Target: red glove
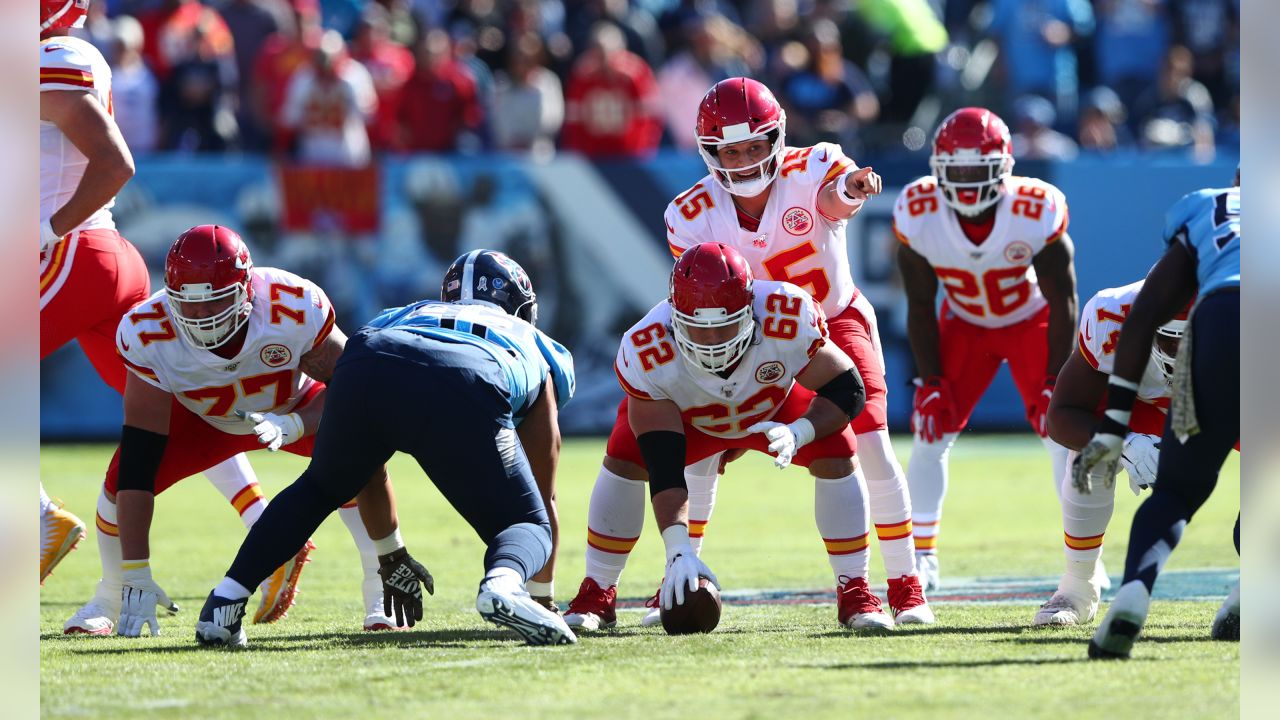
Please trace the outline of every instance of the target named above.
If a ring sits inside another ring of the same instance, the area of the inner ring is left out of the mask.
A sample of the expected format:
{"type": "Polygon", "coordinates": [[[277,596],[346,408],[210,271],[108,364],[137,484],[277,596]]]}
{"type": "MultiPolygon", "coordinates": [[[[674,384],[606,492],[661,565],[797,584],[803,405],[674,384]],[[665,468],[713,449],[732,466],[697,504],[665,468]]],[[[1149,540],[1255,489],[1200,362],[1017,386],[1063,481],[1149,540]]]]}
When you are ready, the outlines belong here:
{"type": "Polygon", "coordinates": [[[914,397],[911,425],[912,431],[922,440],[932,443],[941,438],[944,433],[955,425],[955,406],[949,383],[946,379],[939,376],[934,376],[923,380],[918,379],[914,381],[917,386],[914,397]]]}
{"type": "Polygon", "coordinates": [[[1034,431],[1043,438],[1048,436],[1047,423],[1047,416],[1051,399],[1056,382],[1056,375],[1046,375],[1043,380],[1039,394],[1033,402],[1027,408],[1027,419],[1034,431]]]}

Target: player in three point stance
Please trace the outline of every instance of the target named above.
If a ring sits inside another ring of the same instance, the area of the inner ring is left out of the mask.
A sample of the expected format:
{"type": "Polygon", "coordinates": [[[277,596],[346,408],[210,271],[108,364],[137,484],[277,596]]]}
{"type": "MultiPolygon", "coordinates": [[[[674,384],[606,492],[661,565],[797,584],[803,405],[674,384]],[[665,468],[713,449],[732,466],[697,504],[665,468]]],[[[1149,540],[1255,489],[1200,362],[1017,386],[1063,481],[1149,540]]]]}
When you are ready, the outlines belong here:
{"type": "MultiPolygon", "coordinates": [[[[104,382],[123,395],[127,373],[115,346],[115,330],[122,316],[150,295],[150,278],[140,253],[116,231],[111,211],[115,195],[134,174],[133,158],[113,119],[111,69],[94,45],[67,34],[84,24],[90,0],[41,0],[40,83],[41,206],[40,211],[40,355],[43,359],[75,339],[104,382]]],[[[41,484],[41,583],[86,534],[83,522],[48,498],[41,484]]],[[[266,504],[253,471],[242,454],[206,470],[205,474],[236,509],[247,526],[266,504]]],[[[100,497],[97,524],[99,542],[114,542],[114,521],[107,522],[100,513],[110,511],[100,497]]],[[[68,632],[110,633],[111,626],[101,624],[67,625],[68,632]]]]}
{"type": "MultiPolygon", "coordinates": [[[[124,424],[119,447],[107,471],[99,511],[99,548],[103,574],[94,597],[67,622],[65,633],[109,634],[118,616],[117,634],[138,637],[144,623],[157,635],[156,604],[174,609],[167,595],[152,578],[149,563],[149,534],[155,494],[234,455],[262,447],[308,456],[325,398],[325,386],[346,339],[336,326],[334,312],[322,290],[310,281],[279,269],[254,267],[247,247],[235,232],[221,226],[203,225],[190,228],[173,243],[166,258],[164,288],[119,320],[116,345],[130,372],[124,390],[124,424]]],[[[300,571],[313,546],[307,540],[263,578],[263,600],[254,621],[270,622],[282,616],[292,604],[300,571]]],[[[344,518],[360,550],[365,571],[365,629],[390,629],[395,623],[383,613],[376,554],[353,505],[344,518]]]]}
{"type": "Polygon", "coordinates": [[[208,596],[196,627],[196,639],[204,645],[245,645],[241,624],[250,589],[299,546],[346,498],[357,494],[361,513],[377,544],[387,612],[412,625],[423,616],[421,586],[434,590],[429,573],[407,553],[400,536],[390,483],[376,473],[397,450],[412,455],[448,500],[488,546],[476,606],[483,618],[510,628],[534,645],[570,644],[577,640],[562,618],[531,598],[525,584],[550,558],[553,536],[536,478],[554,478],[559,451],[558,406],[569,401],[573,391],[572,358],[567,350],[535,328],[537,309],[533,288],[524,270],[506,255],[479,249],[457,258],[442,281],[441,301],[426,301],[385,311],[350,339],[330,382],[326,410],[308,469],[272,502],[259,525],[249,533],[226,576],[208,596]]]}
{"type": "MultiPolygon", "coordinates": [[[[1078,345],[1060,372],[1050,405],[1048,420],[1050,437],[1069,449],[1068,461],[1072,461],[1087,443],[1104,407],[1108,376],[1113,372],[1116,348],[1122,325],[1144,281],[1139,281],[1122,287],[1102,290],[1085,305],[1081,313],[1078,345]]],[[[1105,531],[1114,510],[1114,479],[1097,477],[1093,493],[1082,493],[1075,488],[1069,473],[1062,478],[1061,491],[1066,567],[1056,593],[1036,611],[1033,625],[1076,625],[1094,620],[1102,589],[1096,574],[1096,564],[1101,553],[1105,531]]],[[[1161,436],[1170,399],[1174,361],[1186,324],[1185,311],[1157,329],[1139,388],[1138,399],[1121,459],[1135,496],[1155,483],[1161,436]]]]}
{"type": "MultiPolygon", "coordinates": [[[[831,343],[848,354],[865,383],[866,409],[851,420],[859,449],[858,474],[865,474],[873,520],[888,578],[890,607],[898,624],[934,622],[915,572],[910,503],[905,477],[893,452],[887,428],[887,394],[875,312],[853,283],[844,233],[847,222],[870,196],[880,193],[881,180],[870,168],[860,168],[835,144],[825,143],[803,148],[786,147],[786,116],[767,86],[748,78],[731,78],[715,84],[701,101],[695,132],[709,175],[670,203],[665,212],[668,245],[675,259],[700,242],[717,242],[732,247],[745,259],[756,279],[791,282],[809,294],[826,313],[831,343]]],[[[643,524],[643,491],[625,480],[607,457],[592,492],[588,528],[587,573],[568,617],[577,623],[607,602],[643,524]]],[[[714,503],[716,483],[725,461],[742,454],[736,450],[713,456],[685,470],[689,493],[691,543],[698,553],[714,503]]],[[[661,618],[655,606],[642,623],[653,624],[661,618]]]]}
{"type": "Polygon", "coordinates": [[[1072,243],[1067,233],[1068,215],[1065,197],[1056,187],[1036,179],[1013,176],[1010,134],[1004,122],[988,109],[963,107],[944,119],[935,134],[930,164],[932,173],[911,183],[901,191],[894,208],[894,231],[900,242],[898,258],[908,300],[908,333],[918,372],[912,420],[914,440],[907,476],[911,496],[918,570],[927,590],[938,587],[937,540],[948,476],[946,456],[1002,363],[1007,361],[1025,406],[1027,420],[1041,438],[1052,459],[1055,497],[1066,466],[1066,450],[1048,437],[1045,419],[1057,374],[1072,351],[1077,315],[1072,243]],[[945,291],[940,320],[935,306],[939,282],[945,291]]]}
{"type": "MultiPolygon", "coordinates": [[[[748,263],[735,249],[719,243],[703,243],[685,251],[672,269],[669,299],[656,306],[624,335],[614,368],[628,396],[609,439],[606,462],[640,493],[647,480],[655,517],[666,546],[668,563],[658,602],[665,608],[682,602],[685,588],[696,589],[699,574],[715,579],[690,547],[684,467],[730,449],[750,449],[773,454],[778,468],[794,463],[808,468],[815,480],[815,517],[837,582],[838,621],[849,628],[891,628],[894,623],[868,588],[868,507],[866,485],[857,470],[855,435],[848,422],[864,408],[866,390],[853,362],[829,340],[826,318],[813,298],[790,282],[754,281],[748,263]]],[[[581,618],[583,628],[610,627],[616,620],[612,588],[606,600],[581,618]]]]}
{"type": "MultiPolygon", "coordinates": [[[[1106,411],[1073,467],[1073,484],[1082,492],[1092,492],[1092,474],[1113,478],[1132,422],[1142,374],[1155,330],[1196,298],[1177,356],[1169,414],[1162,438],[1157,477],[1151,497],[1139,507],[1132,522],[1123,583],[1089,645],[1090,658],[1128,658],[1148,614],[1151,589],[1189,520],[1214,490],[1223,461],[1240,439],[1240,202],[1238,173],[1235,188],[1202,189],[1184,196],[1167,212],[1164,234],[1167,250],[1148,276],[1127,317],[1119,338],[1113,374],[1109,378],[1106,411]]],[[[1216,616],[1212,628],[1213,638],[1239,640],[1239,587],[1237,583],[1216,616]]],[[[1234,537],[1239,551],[1239,518],[1234,537]]]]}

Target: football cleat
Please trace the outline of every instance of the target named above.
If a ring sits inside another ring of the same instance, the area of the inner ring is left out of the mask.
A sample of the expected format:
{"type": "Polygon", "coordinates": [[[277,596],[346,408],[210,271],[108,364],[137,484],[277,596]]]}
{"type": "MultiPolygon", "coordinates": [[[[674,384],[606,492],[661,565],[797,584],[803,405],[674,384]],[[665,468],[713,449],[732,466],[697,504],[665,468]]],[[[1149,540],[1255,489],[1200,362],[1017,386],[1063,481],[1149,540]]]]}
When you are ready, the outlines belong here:
{"type": "Polygon", "coordinates": [[[59,502],[45,507],[41,513],[40,583],[42,584],[64,557],[71,552],[86,535],[84,523],[76,516],[63,508],[59,502]]]}
{"type": "Polygon", "coordinates": [[[96,597],[83,606],[69,619],[64,624],[64,635],[71,635],[79,634],[107,636],[113,634],[115,620],[119,615],[119,608],[118,604],[113,608],[108,607],[96,597]]]}
{"type": "Polygon", "coordinates": [[[661,586],[643,605],[649,609],[641,621],[641,625],[645,627],[661,624],[660,594],[661,586]]]}
{"type": "Polygon", "coordinates": [[[396,631],[407,630],[407,626],[398,626],[394,617],[387,615],[384,610],[383,597],[380,595],[369,604],[363,626],[363,631],[396,631]]]}
{"type": "Polygon", "coordinates": [[[1088,656],[1092,659],[1128,659],[1133,646],[1145,622],[1149,607],[1150,596],[1144,584],[1139,580],[1133,580],[1121,587],[1111,602],[1108,612],[1089,643],[1088,656]]]}
{"type": "Polygon", "coordinates": [[[561,616],[534,602],[518,578],[512,575],[504,575],[485,579],[481,584],[476,603],[477,610],[484,619],[495,624],[507,627],[516,632],[530,645],[552,645],[573,644],[577,642],[576,636],[561,616]]]}
{"type": "Polygon", "coordinates": [[[1098,574],[1087,582],[1071,575],[1063,575],[1057,590],[1048,601],[1040,606],[1033,620],[1033,626],[1058,626],[1077,625],[1090,622],[1095,618],[1098,609],[1101,590],[1097,584],[1098,574]]]}
{"type": "Polygon", "coordinates": [[[202,609],[196,627],[196,639],[201,645],[212,646],[243,647],[248,643],[242,625],[248,599],[231,600],[217,596],[211,591],[202,609]]]}
{"type": "Polygon", "coordinates": [[[917,575],[922,586],[923,592],[936,592],[940,586],[939,562],[935,552],[916,552],[916,563],[917,575]]]}
{"type": "Polygon", "coordinates": [[[865,577],[850,578],[842,575],[843,585],[837,589],[837,601],[838,619],[841,625],[850,629],[871,630],[890,630],[894,625],[893,619],[883,612],[880,599],[870,591],[865,577]]]}
{"type": "Polygon", "coordinates": [[[1233,641],[1240,641],[1240,591],[1238,580],[1231,592],[1215,615],[1211,631],[1211,637],[1216,640],[1233,641]]]}
{"type": "Polygon", "coordinates": [[[616,585],[603,589],[590,577],[584,579],[577,594],[571,602],[564,616],[564,621],[571,627],[589,631],[614,627],[616,623],[616,585]]]}
{"type": "Polygon", "coordinates": [[[911,624],[934,624],[936,620],[922,590],[918,577],[914,575],[905,575],[899,578],[888,580],[888,599],[895,625],[911,624]]]}
{"type": "Polygon", "coordinates": [[[298,591],[298,585],[304,565],[310,561],[310,554],[317,547],[311,540],[307,540],[302,549],[292,558],[279,568],[258,587],[261,597],[260,603],[253,619],[254,624],[272,623],[286,616],[287,612],[294,604],[298,591]]]}

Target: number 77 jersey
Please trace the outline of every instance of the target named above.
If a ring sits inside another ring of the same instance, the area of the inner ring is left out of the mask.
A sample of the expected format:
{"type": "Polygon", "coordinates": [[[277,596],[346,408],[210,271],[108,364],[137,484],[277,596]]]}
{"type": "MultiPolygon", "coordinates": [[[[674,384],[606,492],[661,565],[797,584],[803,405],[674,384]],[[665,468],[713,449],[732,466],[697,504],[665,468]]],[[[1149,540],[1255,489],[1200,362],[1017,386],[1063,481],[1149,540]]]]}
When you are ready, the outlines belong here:
{"type": "Polygon", "coordinates": [[[299,369],[301,357],[325,340],[334,328],[335,313],[323,291],[309,280],[276,268],[260,267],[252,269],[253,302],[243,347],[235,357],[227,359],[193,345],[184,338],[170,315],[164,290],[157,292],[122,318],[116,336],[117,349],[130,371],[146,382],[173,395],[180,404],[219,430],[232,434],[250,434],[254,431],[236,416],[234,411],[286,413],[294,409],[315,383],[299,369]]]}
{"type": "Polygon", "coordinates": [[[988,236],[978,245],[968,239],[960,225],[957,215],[947,204],[933,177],[926,175],[905,187],[897,199],[893,212],[894,232],[900,241],[925,258],[933,268],[946,293],[947,306],[957,317],[981,327],[1004,327],[1025,320],[1040,311],[1047,303],[1038,285],[1032,262],[1037,253],[1067,234],[1068,212],[1065,196],[1053,185],[1030,177],[1008,177],[988,236]]]}
{"type": "Polygon", "coordinates": [[[614,366],[623,391],[640,400],[670,400],[679,407],[685,426],[718,438],[740,438],[749,434],[747,428],[774,415],[790,392],[795,378],[829,339],[823,310],[805,291],[789,283],[755,280],[752,310],[756,328],[752,343],[727,378],[697,367],[681,358],[672,334],[672,316],[669,301],[662,301],[624,335],[614,366]]]}

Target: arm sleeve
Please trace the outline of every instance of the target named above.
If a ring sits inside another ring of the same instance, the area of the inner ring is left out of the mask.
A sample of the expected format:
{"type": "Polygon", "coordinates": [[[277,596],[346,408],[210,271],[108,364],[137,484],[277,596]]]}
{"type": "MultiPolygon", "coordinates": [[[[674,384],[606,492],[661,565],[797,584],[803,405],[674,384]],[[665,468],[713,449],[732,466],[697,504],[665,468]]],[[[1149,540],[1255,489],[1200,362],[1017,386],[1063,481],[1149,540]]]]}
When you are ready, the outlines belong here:
{"type": "Polygon", "coordinates": [[[562,408],[570,402],[576,390],[576,380],[572,355],[568,349],[542,332],[537,330],[536,341],[539,349],[549,367],[549,372],[552,377],[556,395],[557,407],[562,408]]]}

